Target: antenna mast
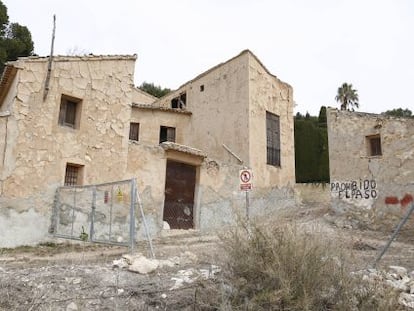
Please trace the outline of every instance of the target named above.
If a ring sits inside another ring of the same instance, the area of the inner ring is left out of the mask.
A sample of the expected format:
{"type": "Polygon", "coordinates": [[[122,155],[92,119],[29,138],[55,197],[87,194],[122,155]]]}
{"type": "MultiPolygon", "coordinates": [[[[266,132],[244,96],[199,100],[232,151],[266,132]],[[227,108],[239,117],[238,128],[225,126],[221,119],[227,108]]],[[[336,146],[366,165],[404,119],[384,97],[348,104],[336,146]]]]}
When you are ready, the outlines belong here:
{"type": "Polygon", "coordinates": [[[54,13],[53,18],[53,28],[51,46],[51,50],[49,58],[47,73],[45,82],[43,98],[43,101],[45,101],[47,97],[49,89],[49,85],[52,67],[53,56],[54,46],[55,35],[56,23],[56,16],[54,13]]]}

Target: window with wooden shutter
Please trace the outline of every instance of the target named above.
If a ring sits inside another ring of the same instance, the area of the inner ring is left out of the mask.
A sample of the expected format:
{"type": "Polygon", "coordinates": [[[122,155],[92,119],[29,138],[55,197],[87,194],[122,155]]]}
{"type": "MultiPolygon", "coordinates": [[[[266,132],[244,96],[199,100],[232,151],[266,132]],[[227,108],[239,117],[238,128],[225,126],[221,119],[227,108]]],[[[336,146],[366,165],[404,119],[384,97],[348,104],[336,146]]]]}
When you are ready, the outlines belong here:
{"type": "Polygon", "coordinates": [[[167,141],[171,142],[175,142],[175,130],[177,130],[173,127],[160,126],[160,132],[159,143],[161,143],[167,141]]]}
{"type": "Polygon", "coordinates": [[[61,100],[59,115],[59,119],[58,121],[59,125],[78,129],[79,127],[80,110],[81,104],[81,99],[78,99],[64,95],[62,95],[61,100]]]}
{"type": "Polygon", "coordinates": [[[266,128],[267,150],[267,164],[275,166],[281,166],[280,155],[280,118],[276,115],[266,111],[266,128]]]}
{"type": "Polygon", "coordinates": [[[372,135],[366,137],[368,150],[368,156],[381,156],[382,154],[381,138],[380,135],[372,135]]]}
{"type": "Polygon", "coordinates": [[[129,139],[131,140],[138,141],[139,139],[139,128],[140,124],[138,123],[131,122],[130,125],[129,139]]]}

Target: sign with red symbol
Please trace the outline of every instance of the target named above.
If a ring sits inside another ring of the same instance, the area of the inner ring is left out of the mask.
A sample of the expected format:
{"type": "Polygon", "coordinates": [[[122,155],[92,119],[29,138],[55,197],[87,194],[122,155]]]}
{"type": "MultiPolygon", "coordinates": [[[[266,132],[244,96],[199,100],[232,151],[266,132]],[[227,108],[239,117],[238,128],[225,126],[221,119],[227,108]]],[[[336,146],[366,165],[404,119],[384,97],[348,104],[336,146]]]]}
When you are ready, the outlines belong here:
{"type": "Polygon", "coordinates": [[[248,191],[252,190],[252,171],[249,169],[244,169],[239,171],[239,175],[240,189],[242,191],[248,191]]]}

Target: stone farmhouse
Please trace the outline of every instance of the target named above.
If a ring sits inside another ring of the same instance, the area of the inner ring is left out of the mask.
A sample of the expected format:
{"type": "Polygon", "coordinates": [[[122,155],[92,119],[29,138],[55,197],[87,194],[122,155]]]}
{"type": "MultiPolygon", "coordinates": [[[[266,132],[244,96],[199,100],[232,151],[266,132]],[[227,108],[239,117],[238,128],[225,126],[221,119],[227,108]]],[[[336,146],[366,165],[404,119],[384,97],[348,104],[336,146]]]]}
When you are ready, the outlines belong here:
{"type": "MultiPolygon", "coordinates": [[[[57,56],[51,60],[47,57],[27,57],[7,64],[0,83],[0,248],[41,242],[49,237],[55,196],[57,187],[94,184],[136,178],[147,220],[153,236],[160,233],[166,221],[172,229],[213,230],[222,226],[234,224],[245,212],[245,192],[240,191],[239,171],[246,167],[253,171],[253,189],[250,193],[251,216],[267,215],[276,209],[294,204],[293,188],[295,184],[292,87],[269,72],[252,52],[245,50],[235,57],[206,71],[162,98],[158,99],[136,88],[133,83],[136,56],[57,56]]],[[[137,236],[141,229],[138,221],[137,236]]],[[[337,175],[341,180],[347,176],[337,175]]]]}
{"type": "Polygon", "coordinates": [[[333,208],[342,213],[349,214],[367,224],[379,228],[388,222],[392,225],[398,223],[412,199],[414,192],[414,118],[400,118],[375,114],[344,111],[328,108],[327,113],[328,136],[329,142],[330,180],[330,188],[333,208]]]}

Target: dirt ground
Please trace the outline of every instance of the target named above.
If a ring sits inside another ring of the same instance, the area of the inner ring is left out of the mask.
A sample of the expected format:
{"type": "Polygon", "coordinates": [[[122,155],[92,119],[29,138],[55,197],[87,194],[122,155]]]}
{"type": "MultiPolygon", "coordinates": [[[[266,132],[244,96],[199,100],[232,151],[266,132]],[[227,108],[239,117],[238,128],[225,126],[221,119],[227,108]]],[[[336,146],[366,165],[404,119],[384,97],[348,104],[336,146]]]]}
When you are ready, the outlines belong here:
{"type": "MultiPolygon", "coordinates": [[[[204,310],[197,300],[197,294],[200,289],[200,280],[214,275],[214,271],[219,273],[222,256],[220,248],[220,238],[215,235],[201,235],[198,231],[172,232],[154,241],[154,250],[157,259],[169,260],[173,265],[160,267],[150,274],[138,274],[124,269],[113,267],[113,260],[120,259],[122,255],[128,253],[128,249],[123,247],[91,244],[87,243],[71,243],[65,240],[44,244],[34,247],[22,247],[14,249],[0,249],[0,310],[204,310]]],[[[372,265],[376,257],[389,238],[389,233],[350,228],[329,213],[326,207],[308,207],[295,210],[279,216],[282,221],[293,221],[301,225],[313,227],[339,239],[348,248],[354,259],[355,270],[365,269],[372,265]]],[[[381,261],[378,266],[399,265],[414,271],[414,244],[408,231],[394,242],[381,261]]],[[[135,250],[149,257],[148,243],[141,242],[135,250]]]]}

